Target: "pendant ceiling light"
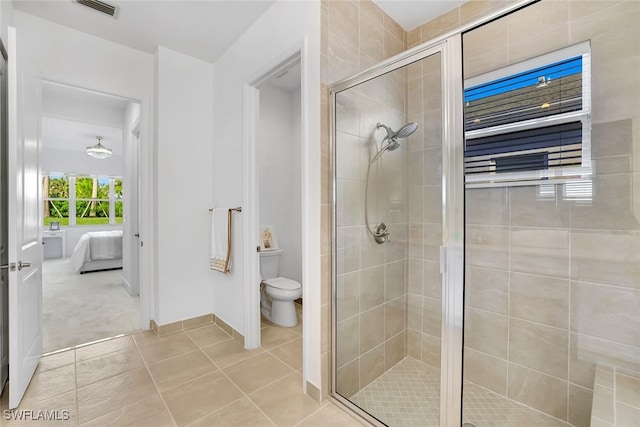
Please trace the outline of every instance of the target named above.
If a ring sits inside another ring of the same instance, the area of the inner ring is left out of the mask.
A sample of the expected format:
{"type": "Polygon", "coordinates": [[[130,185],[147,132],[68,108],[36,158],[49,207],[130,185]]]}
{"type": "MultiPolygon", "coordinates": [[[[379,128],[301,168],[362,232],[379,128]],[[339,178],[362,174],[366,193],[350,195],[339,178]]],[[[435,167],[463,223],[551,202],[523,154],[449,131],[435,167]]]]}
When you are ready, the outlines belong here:
{"type": "Polygon", "coordinates": [[[103,159],[111,157],[112,153],[111,148],[106,147],[101,144],[103,137],[97,136],[98,143],[92,146],[86,147],[86,154],[92,157],[99,159],[103,159]]]}

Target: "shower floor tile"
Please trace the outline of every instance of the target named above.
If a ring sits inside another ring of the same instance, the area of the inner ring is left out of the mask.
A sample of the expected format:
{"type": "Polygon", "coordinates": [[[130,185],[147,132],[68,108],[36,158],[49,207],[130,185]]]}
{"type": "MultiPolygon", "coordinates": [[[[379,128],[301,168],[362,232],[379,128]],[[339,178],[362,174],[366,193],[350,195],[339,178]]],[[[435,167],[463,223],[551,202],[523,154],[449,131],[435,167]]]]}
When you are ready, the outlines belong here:
{"type": "MultiPolygon", "coordinates": [[[[353,396],[350,400],[386,424],[393,427],[439,427],[440,397],[439,393],[440,373],[438,369],[411,358],[406,358],[353,396]]],[[[559,420],[499,395],[465,380],[464,393],[464,423],[471,423],[476,427],[570,427],[568,423],[559,420]]]]}

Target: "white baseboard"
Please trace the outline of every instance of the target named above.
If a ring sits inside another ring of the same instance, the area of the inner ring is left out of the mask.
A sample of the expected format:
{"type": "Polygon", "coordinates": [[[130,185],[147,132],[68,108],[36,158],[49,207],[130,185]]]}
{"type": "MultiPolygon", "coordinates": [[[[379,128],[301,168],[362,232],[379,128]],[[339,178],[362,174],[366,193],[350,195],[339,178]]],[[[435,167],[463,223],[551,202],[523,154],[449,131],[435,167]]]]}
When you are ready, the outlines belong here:
{"type": "Polygon", "coordinates": [[[123,276],[122,280],[122,284],[125,289],[130,296],[137,296],[137,294],[135,294],[134,295],[133,290],[129,282],[123,276]]]}

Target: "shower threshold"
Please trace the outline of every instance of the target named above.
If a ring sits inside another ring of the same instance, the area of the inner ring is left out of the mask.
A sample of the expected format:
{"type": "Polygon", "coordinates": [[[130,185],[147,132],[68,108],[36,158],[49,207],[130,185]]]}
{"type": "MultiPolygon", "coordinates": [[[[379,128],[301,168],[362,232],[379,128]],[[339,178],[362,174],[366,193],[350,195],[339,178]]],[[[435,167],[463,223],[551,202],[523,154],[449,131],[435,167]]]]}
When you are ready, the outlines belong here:
{"type": "MultiPolygon", "coordinates": [[[[350,398],[351,401],[389,426],[394,427],[439,427],[440,392],[439,394],[440,370],[408,356],[350,398]]],[[[468,381],[465,380],[463,394],[464,408],[463,413],[463,422],[476,427],[572,427],[569,424],[509,399],[468,381]]]]}

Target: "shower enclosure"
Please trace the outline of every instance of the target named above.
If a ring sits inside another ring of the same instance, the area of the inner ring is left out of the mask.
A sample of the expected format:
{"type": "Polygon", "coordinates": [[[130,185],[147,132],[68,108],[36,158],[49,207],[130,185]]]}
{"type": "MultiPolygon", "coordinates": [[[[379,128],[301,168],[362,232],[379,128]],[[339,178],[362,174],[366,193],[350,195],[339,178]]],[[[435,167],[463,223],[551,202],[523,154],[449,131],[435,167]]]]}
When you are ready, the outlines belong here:
{"type": "Polygon", "coordinates": [[[635,425],[640,416],[637,392],[627,391],[640,389],[640,206],[638,202],[640,85],[635,76],[640,35],[630,22],[640,17],[639,2],[544,1],[517,3],[342,81],[331,87],[333,176],[332,397],[377,426],[554,426],[617,425],[602,408],[603,398],[620,425],[635,425]],[[554,34],[531,41],[531,31],[545,21],[554,34]],[[612,28],[606,23],[619,20],[630,23],[612,28]]]}
{"type": "Polygon", "coordinates": [[[336,298],[334,309],[335,336],[334,359],[334,382],[337,395],[349,400],[389,425],[403,425],[414,420],[420,425],[439,425],[441,403],[453,426],[460,416],[446,408],[451,399],[440,402],[441,381],[454,393],[461,378],[441,371],[441,366],[456,365],[456,346],[461,333],[451,326],[462,317],[461,310],[442,311],[442,299],[461,301],[462,276],[454,271],[462,271],[462,233],[456,231],[462,229],[462,165],[461,126],[443,126],[446,116],[452,121],[461,120],[462,88],[456,88],[451,70],[459,67],[460,36],[457,35],[405,58],[374,76],[362,75],[334,89],[335,113],[335,241],[334,264],[336,298]],[[443,345],[453,348],[450,360],[441,358],[443,345]],[[440,273],[448,269],[450,273],[443,278],[440,273]]]}

